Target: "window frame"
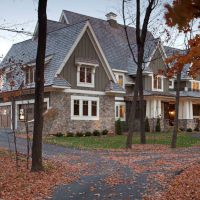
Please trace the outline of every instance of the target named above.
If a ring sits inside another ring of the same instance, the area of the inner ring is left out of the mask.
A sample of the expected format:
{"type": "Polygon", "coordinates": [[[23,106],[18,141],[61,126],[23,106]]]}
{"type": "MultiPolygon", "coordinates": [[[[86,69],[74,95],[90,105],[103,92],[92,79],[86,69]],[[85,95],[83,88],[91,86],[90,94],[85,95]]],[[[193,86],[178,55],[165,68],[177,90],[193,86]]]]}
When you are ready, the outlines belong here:
{"type": "Polygon", "coordinates": [[[35,83],[35,71],[36,71],[35,67],[27,67],[29,68],[25,69],[25,84],[27,85],[35,83]],[[30,82],[31,80],[31,72],[32,74],[32,82],[30,82]],[[27,76],[28,74],[28,78],[27,80],[27,76]],[[28,83],[27,81],[28,79],[28,83]]]}
{"type": "Polygon", "coordinates": [[[83,64],[79,65],[81,64],[77,65],[77,86],[82,87],[87,87],[94,88],[95,86],[95,72],[96,66],[91,64],[92,65],[83,64]],[[84,73],[85,79],[84,77],[85,81],[83,82],[81,82],[80,79],[81,68],[85,68],[85,75],[84,73]],[[88,68],[91,69],[91,83],[87,82],[87,70],[88,68]]]}
{"type": "Polygon", "coordinates": [[[115,102],[115,120],[121,119],[119,120],[123,121],[126,121],[126,103],[124,102],[115,102]],[[124,106],[124,117],[120,117],[120,107],[123,106],[124,106]]]}
{"type": "Polygon", "coordinates": [[[81,96],[76,96],[72,95],[71,98],[71,120],[99,120],[99,97],[95,97],[81,96]],[[74,101],[77,101],[75,100],[79,100],[79,115],[74,115],[74,101]],[[88,115],[83,115],[83,102],[87,102],[86,101],[88,102],[88,115]],[[96,102],[96,116],[92,116],[92,102],[96,102]]]}
{"type": "Polygon", "coordinates": [[[122,76],[122,80],[123,82],[121,87],[124,88],[125,88],[125,77],[124,73],[118,73],[116,72],[114,73],[118,84],[120,87],[119,81],[119,77],[122,76]]]}
{"type": "Polygon", "coordinates": [[[198,92],[200,91],[200,86],[200,81],[196,80],[192,80],[190,81],[191,83],[191,91],[198,92]],[[193,87],[192,87],[194,83],[197,84],[198,84],[198,88],[199,88],[198,90],[193,89],[193,87]]]}
{"type": "Polygon", "coordinates": [[[171,87],[169,84],[169,89],[174,89],[174,79],[169,79],[169,83],[171,80],[172,84],[171,87]]]}
{"type": "Polygon", "coordinates": [[[155,76],[153,73],[152,78],[152,91],[161,91],[161,93],[164,89],[164,76],[160,75],[157,75],[155,76]],[[161,88],[158,88],[158,78],[157,81],[157,88],[154,88],[154,77],[155,77],[159,77],[161,81],[161,88]]]}

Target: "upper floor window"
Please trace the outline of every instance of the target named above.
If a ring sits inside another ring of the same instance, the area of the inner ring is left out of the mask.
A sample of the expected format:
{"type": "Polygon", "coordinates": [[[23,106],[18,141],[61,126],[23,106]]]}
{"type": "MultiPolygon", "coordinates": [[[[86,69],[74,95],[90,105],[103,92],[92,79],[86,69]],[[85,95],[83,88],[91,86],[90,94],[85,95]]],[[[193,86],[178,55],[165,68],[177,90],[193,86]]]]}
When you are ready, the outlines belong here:
{"type": "Polygon", "coordinates": [[[155,91],[163,91],[163,77],[159,75],[153,75],[152,82],[152,87],[153,85],[152,90],[155,91]]]}
{"type": "Polygon", "coordinates": [[[200,89],[200,82],[198,81],[192,81],[191,83],[191,87],[192,91],[199,91],[200,89]]]}
{"type": "Polygon", "coordinates": [[[34,83],[35,81],[35,68],[29,67],[31,68],[27,68],[25,72],[25,78],[26,84],[34,83]]]}
{"type": "Polygon", "coordinates": [[[77,71],[77,86],[88,87],[94,87],[94,82],[95,76],[94,78],[95,72],[95,67],[91,66],[87,66],[81,65],[82,66],[78,66],[77,71]]]}
{"type": "Polygon", "coordinates": [[[123,89],[124,87],[124,74],[116,73],[115,72],[115,76],[117,80],[119,87],[120,85],[123,89]]]}
{"type": "Polygon", "coordinates": [[[170,89],[174,89],[174,79],[169,79],[169,87],[170,89]]]}

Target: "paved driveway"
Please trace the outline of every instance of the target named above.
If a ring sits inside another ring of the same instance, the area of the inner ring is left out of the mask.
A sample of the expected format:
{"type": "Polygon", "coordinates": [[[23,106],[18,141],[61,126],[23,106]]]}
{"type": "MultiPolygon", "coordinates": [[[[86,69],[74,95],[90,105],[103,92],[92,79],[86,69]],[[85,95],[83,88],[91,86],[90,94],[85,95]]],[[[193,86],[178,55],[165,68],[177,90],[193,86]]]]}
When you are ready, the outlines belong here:
{"type": "MultiPolygon", "coordinates": [[[[115,151],[97,150],[99,151],[91,150],[84,150],[60,147],[55,145],[43,144],[43,156],[46,158],[61,160],[63,164],[66,162],[83,166],[83,170],[80,174],[80,179],[77,181],[68,185],[58,186],[53,193],[52,199],[57,200],[66,200],[70,199],[79,200],[83,199],[87,200],[100,199],[126,200],[131,199],[142,199],[142,194],[150,192],[154,192],[163,188],[163,186],[159,181],[160,176],[170,177],[176,175],[180,169],[182,169],[186,164],[198,161],[200,154],[200,147],[191,148],[165,152],[157,150],[153,151],[139,151],[135,152],[115,151]]],[[[0,131],[0,146],[9,149],[14,150],[13,135],[0,131]]],[[[26,153],[26,140],[17,137],[17,149],[22,153],[26,153]]]]}

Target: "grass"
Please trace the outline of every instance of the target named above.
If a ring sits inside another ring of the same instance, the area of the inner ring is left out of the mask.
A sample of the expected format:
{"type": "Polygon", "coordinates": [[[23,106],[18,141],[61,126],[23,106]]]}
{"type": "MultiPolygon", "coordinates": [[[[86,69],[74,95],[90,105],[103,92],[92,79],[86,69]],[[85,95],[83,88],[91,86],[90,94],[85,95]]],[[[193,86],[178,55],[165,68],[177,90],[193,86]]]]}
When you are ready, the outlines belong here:
{"type": "MultiPolygon", "coordinates": [[[[124,148],[125,146],[126,140],[126,136],[122,135],[118,135],[114,136],[103,136],[97,137],[93,136],[87,137],[56,137],[54,136],[45,138],[45,142],[49,143],[63,146],[80,148],[99,149],[115,149],[124,148]]],[[[171,137],[172,133],[168,132],[169,133],[146,133],[147,144],[157,144],[170,145],[171,143],[171,137]]],[[[177,143],[177,147],[189,147],[195,145],[200,145],[200,138],[196,138],[192,137],[192,133],[180,133],[178,134],[177,143]]],[[[135,133],[133,140],[133,144],[139,144],[140,140],[139,135],[135,133]]]]}

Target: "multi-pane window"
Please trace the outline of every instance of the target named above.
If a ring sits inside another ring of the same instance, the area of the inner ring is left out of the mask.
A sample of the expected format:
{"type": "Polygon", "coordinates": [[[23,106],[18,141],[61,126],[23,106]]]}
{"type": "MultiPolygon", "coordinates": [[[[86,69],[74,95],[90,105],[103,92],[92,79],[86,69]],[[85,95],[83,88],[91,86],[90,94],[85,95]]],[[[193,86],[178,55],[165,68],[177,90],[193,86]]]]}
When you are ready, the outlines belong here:
{"type": "Polygon", "coordinates": [[[115,105],[115,116],[116,120],[120,118],[122,121],[125,121],[126,110],[125,103],[123,102],[116,102],[115,105]]]}
{"type": "Polygon", "coordinates": [[[200,89],[200,85],[199,87],[200,82],[194,81],[192,81],[192,90],[195,91],[199,91],[200,89]]]}
{"type": "Polygon", "coordinates": [[[77,86],[93,87],[94,85],[94,76],[93,69],[94,71],[93,67],[89,66],[90,67],[86,66],[82,66],[78,68],[78,76],[77,74],[78,79],[76,80],[78,80],[77,84],[79,85],[77,86]]]}
{"type": "Polygon", "coordinates": [[[99,98],[97,97],[88,97],[72,96],[72,101],[71,101],[73,105],[72,104],[72,109],[74,109],[70,112],[72,113],[71,117],[72,119],[89,120],[97,120],[99,116],[99,98]]]}
{"type": "Polygon", "coordinates": [[[163,89],[163,78],[161,76],[155,75],[153,77],[153,90],[157,90],[162,91],[163,89]]]}
{"type": "Polygon", "coordinates": [[[26,84],[34,83],[35,81],[35,68],[27,68],[25,72],[26,82],[26,84]]]}

